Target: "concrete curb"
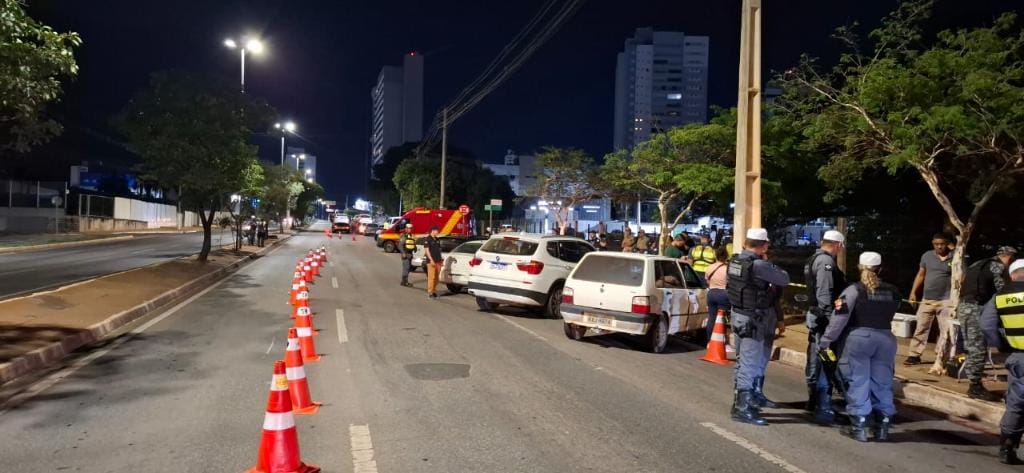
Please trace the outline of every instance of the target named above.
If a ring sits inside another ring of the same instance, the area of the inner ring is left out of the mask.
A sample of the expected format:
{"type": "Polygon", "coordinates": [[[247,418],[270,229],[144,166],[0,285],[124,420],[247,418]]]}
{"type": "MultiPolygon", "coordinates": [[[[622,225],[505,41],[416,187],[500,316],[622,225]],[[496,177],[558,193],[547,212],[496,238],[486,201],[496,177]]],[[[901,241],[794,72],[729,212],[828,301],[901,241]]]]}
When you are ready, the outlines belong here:
{"type": "Polygon", "coordinates": [[[36,251],[59,248],[69,248],[117,241],[121,241],[135,238],[134,235],[121,236],[78,241],[21,246],[16,247],[0,248],[0,254],[6,254],[27,252],[36,251]]]}
{"type": "MultiPolygon", "coordinates": [[[[991,432],[998,432],[1000,421],[1004,411],[1004,405],[971,399],[962,394],[953,392],[934,386],[912,381],[900,376],[896,376],[894,382],[894,397],[902,404],[924,408],[952,417],[966,419],[991,432]]],[[[806,364],[806,353],[788,348],[776,347],[773,359],[783,364],[803,368],[806,364]]]]}
{"type": "MultiPolygon", "coordinates": [[[[74,351],[86,345],[100,340],[119,328],[152,312],[188,298],[204,289],[217,280],[224,278],[255,258],[263,255],[278,246],[276,244],[247,256],[213,272],[199,277],[136,306],[113,315],[81,331],[17,357],[5,363],[0,364],[0,386],[31,372],[55,363],[74,351]]],[[[291,234],[278,240],[279,243],[288,240],[291,234]]]]}

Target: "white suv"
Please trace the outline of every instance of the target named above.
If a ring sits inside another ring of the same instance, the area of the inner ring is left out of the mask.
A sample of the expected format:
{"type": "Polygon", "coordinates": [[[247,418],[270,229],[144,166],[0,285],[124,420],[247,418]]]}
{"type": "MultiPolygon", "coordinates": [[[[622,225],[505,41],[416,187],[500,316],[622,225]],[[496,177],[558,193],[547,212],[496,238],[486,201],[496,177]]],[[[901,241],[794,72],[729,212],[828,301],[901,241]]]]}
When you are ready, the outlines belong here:
{"type": "Polygon", "coordinates": [[[471,267],[468,288],[468,292],[476,297],[477,305],[484,311],[490,311],[500,304],[540,308],[547,317],[559,318],[563,283],[578,261],[586,254],[595,250],[592,245],[578,238],[561,236],[519,233],[504,233],[495,235],[485,242],[470,263],[471,267]]]}
{"type": "Polygon", "coordinates": [[[659,353],[665,349],[669,335],[703,328],[707,315],[706,291],[701,280],[689,265],[667,257],[626,253],[599,252],[586,255],[578,264],[567,280],[563,289],[563,302],[560,308],[567,337],[579,340],[590,330],[596,334],[614,332],[644,336],[648,351],[659,353]]]}

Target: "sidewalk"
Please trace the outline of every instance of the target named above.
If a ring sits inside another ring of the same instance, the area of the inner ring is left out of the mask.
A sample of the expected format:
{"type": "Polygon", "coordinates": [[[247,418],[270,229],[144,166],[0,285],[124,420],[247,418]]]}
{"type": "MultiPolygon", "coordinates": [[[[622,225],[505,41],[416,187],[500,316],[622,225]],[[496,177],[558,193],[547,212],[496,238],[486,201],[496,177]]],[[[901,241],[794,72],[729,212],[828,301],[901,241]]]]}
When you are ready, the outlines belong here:
{"type": "Polygon", "coordinates": [[[254,257],[264,253],[291,235],[287,235],[264,248],[245,246],[237,253],[225,250],[212,251],[206,264],[199,264],[194,256],[99,278],[52,291],[0,302],[0,385],[29,372],[52,363],[80,347],[101,339],[118,328],[150,312],[200,291],[254,257]]]}
{"type": "MultiPolygon", "coordinates": [[[[907,355],[910,339],[897,338],[898,350],[895,368],[895,376],[898,381],[894,387],[897,399],[904,403],[928,409],[939,413],[980,423],[987,430],[998,431],[998,423],[1004,411],[1004,404],[969,399],[965,394],[969,384],[966,379],[958,380],[947,375],[940,376],[927,373],[935,358],[934,345],[930,343],[922,356],[924,363],[909,367],[902,364],[907,355]]],[[[806,365],[807,329],[801,316],[787,316],[786,321],[787,325],[785,334],[776,339],[774,359],[782,363],[802,368],[806,365]]],[[[1007,387],[1005,371],[1000,363],[995,367],[987,367],[984,377],[984,384],[990,390],[1002,395],[1006,392],[1007,387]],[[992,380],[995,375],[999,381],[992,380]]]]}

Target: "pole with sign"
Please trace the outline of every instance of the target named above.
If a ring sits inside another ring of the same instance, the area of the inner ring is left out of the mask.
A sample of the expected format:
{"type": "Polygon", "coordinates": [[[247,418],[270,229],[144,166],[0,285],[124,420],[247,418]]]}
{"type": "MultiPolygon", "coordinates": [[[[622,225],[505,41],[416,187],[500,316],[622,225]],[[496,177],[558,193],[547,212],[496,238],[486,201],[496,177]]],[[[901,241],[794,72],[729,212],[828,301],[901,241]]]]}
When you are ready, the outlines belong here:
{"type": "Polygon", "coordinates": [[[465,230],[466,228],[466,218],[470,212],[470,207],[465,204],[461,204],[458,209],[461,215],[461,219],[462,229],[465,230]]]}
{"type": "Polygon", "coordinates": [[[488,227],[493,235],[494,232],[493,225],[493,211],[501,211],[502,207],[502,199],[491,199],[489,205],[485,205],[485,210],[489,211],[489,218],[488,227]]]}

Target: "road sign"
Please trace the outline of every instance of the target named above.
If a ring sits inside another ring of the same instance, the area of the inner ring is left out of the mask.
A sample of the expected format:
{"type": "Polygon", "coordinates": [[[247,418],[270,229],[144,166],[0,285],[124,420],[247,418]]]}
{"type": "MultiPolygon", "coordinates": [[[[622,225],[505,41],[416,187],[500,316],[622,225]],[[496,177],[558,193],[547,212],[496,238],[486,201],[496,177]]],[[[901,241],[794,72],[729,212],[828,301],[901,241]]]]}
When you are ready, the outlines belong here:
{"type": "Polygon", "coordinates": [[[459,206],[459,212],[463,215],[468,215],[470,212],[470,207],[464,204],[459,206]]]}
{"type": "Polygon", "coordinates": [[[491,198],[490,203],[491,206],[495,206],[499,208],[501,207],[503,203],[502,199],[492,199],[491,198]]]}
{"type": "Polygon", "coordinates": [[[485,205],[484,208],[485,211],[501,211],[502,208],[501,205],[485,205]]]}

